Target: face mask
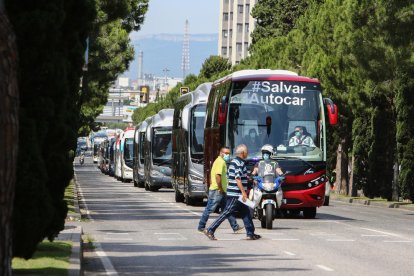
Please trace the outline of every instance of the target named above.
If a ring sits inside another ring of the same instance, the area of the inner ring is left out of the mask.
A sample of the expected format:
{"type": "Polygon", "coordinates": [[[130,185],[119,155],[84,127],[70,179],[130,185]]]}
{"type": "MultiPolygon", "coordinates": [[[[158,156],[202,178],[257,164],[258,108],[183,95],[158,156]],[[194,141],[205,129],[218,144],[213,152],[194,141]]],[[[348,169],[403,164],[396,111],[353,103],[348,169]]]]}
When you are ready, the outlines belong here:
{"type": "Polygon", "coordinates": [[[255,133],[250,133],[250,136],[253,140],[256,136],[255,133]]]}
{"type": "Polygon", "coordinates": [[[265,160],[269,160],[270,156],[270,154],[266,153],[264,154],[263,155],[263,159],[265,160]]]}
{"type": "Polygon", "coordinates": [[[301,133],[302,132],[298,131],[296,132],[295,133],[296,137],[299,138],[301,137],[301,133]]]}
{"type": "Polygon", "coordinates": [[[228,154],[224,154],[223,158],[227,163],[230,159],[230,155],[228,154]]]}

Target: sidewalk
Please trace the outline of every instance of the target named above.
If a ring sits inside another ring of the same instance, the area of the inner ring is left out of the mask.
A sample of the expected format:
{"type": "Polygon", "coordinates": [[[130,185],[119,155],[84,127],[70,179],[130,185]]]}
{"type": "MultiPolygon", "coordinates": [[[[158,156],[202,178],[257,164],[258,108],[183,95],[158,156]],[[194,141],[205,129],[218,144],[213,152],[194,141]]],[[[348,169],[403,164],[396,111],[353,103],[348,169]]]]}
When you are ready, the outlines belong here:
{"type": "Polygon", "coordinates": [[[60,232],[56,240],[72,241],[72,252],[69,261],[68,276],[78,276],[82,275],[82,271],[81,267],[83,255],[82,242],[82,237],[83,231],[80,225],[81,214],[80,213],[78,199],[77,187],[76,178],[75,178],[74,201],[75,213],[69,214],[66,220],[65,226],[64,230],[60,232]]]}
{"type": "Polygon", "coordinates": [[[397,208],[406,210],[414,212],[414,204],[403,202],[389,202],[385,200],[377,199],[368,199],[364,198],[352,197],[331,193],[330,195],[330,199],[334,201],[339,201],[351,204],[353,204],[371,206],[386,208],[397,208]]]}

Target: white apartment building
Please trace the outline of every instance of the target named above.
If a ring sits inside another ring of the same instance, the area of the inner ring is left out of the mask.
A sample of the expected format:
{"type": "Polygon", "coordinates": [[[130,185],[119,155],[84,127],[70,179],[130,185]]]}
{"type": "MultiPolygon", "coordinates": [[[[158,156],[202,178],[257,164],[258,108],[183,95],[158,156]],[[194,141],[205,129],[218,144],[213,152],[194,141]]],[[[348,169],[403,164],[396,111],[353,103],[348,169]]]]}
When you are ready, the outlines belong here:
{"type": "Polygon", "coordinates": [[[219,32],[218,47],[218,55],[224,57],[228,58],[232,65],[237,64],[244,58],[248,56],[248,49],[252,41],[250,35],[255,26],[255,21],[251,14],[252,9],[257,0],[220,0],[219,32]]]}

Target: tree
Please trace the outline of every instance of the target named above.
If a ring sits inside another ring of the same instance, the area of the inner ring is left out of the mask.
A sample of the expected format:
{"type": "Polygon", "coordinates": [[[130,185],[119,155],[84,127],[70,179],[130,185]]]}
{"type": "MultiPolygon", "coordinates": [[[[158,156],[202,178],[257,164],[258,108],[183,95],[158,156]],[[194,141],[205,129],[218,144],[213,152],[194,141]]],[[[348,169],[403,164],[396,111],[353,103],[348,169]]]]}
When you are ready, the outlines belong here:
{"type": "Polygon", "coordinates": [[[132,52],[128,37],[128,31],[139,29],[149,0],[128,0],[112,1],[88,0],[84,1],[68,0],[40,1],[16,0],[6,0],[6,9],[16,34],[19,58],[18,68],[20,97],[19,114],[19,140],[15,197],[13,208],[13,256],[30,258],[34,252],[38,243],[46,237],[52,241],[63,228],[67,212],[67,205],[63,199],[65,189],[73,175],[73,151],[76,147],[77,130],[84,125],[86,129],[93,124],[96,109],[102,108],[107,91],[99,90],[108,86],[121,71],[127,68],[132,52]],[[91,74],[83,77],[88,88],[80,92],[79,88],[88,36],[95,43],[91,45],[92,53],[91,74]],[[102,70],[102,74],[93,74],[95,68],[102,70]],[[97,52],[101,54],[101,60],[92,54],[97,52]],[[112,6],[102,10],[102,3],[112,6]]]}
{"type": "Polygon", "coordinates": [[[205,60],[200,71],[199,76],[206,79],[212,79],[212,77],[229,69],[230,69],[231,65],[227,58],[225,58],[218,56],[211,56],[205,60]]]}
{"type": "Polygon", "coordinates": [[[12,218],[15,189],[15,177],[17,158],[18,132],[18,126],[19,122],[18,113],[19,98],[17,80],[17,47],[14,32],[3,8],[2,1],[0,1],[0,98],[0,153],[0,244],[0,275],[11,275],[12,243],[12,218]]]}
{"type": "Polygon", "coordinates": [[[297,20],[306,10],[309,1],[299,0],[260,0],[253,6],[252,15],[257,21],[256,27],[252,34],[253,44],[264,38],[283,36],[287,35],[295,26],[297,20]]]}
{"type": "Polygon", "coordinates": [[[89,37],[90,46],[89,53],[88,71],[84,81],[85,84],[79,104],[81,108],[81,132],[85,134],[92,130],[96,130],[95,118],[102,112],[103,108],[107,101],[109,88],[112,86],[118,76],[128,69],[129,63],[134,59],[134,51],[129,39],[129,33],[133,30],[139,30],[148,7],[148,0],[132,0],[110,1],[96,0],[97,17],[89,37]]]}
{"type": "Polygon", "coordinates": [[[92,1],[59,0],[53,1],[14,1],[6,1],[6,7],[16,34],[19,57],[19,83],[20,97],[19,144],[15,198],[13,213],[13,255],[27,258],[31,257],[38,243],[46,237],[53,240],[64,227],[67,209],[64,199],[64,190],[73,176],[73,157],[68,153],[76,147],[77,128],[79,120],[76,104],[78,100],[79,82],[82,72],[87,34],[94,17],[92,1]]]}

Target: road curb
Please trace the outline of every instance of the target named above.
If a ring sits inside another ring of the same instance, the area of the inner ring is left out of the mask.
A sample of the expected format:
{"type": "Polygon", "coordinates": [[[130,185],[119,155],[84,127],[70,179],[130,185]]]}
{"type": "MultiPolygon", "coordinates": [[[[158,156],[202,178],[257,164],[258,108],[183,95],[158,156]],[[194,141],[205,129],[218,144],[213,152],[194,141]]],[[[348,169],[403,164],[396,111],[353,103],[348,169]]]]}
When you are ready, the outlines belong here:
{"type": "Polygon", "coordinates": [[[414,204],[407,203],[403,202],[397,202],[399,203],[392,202],[388,203],[387,201],[376,200],[364,199],[355,198],[347,197],[339,197],[331,194],[331,200],[336,201],[343,202],[351,204],[368,206],[372,206],[386,208],[397,208],[406,210],[410,211],[414,211],[414,204]]]}
{"type": "Polygon", "coordinates": [[[77,224],[81,221],[81,216],[79,204],[78,189],[78,185],[76,177],[76,173],[74,176],[74,203],[75,213],[68,215],[67,220],[65,224],[65,230],[61,231],[56,239],[59,240],[72,241],[72,251],[69,259],[68,276],[78,276],[83,275],[82,270],[83,248],[83,242],[82,238],[83,230],[81,226],[77,224]]]}
{"type": "Polygon", "coordinates": [[[83,254],[82,247],[82,236],[83,230],[81,226],[69,223],[65,225],[65,229],[60,232],[56,240],[68,241],[72,241],[72,251],[69,259],[68,276],[78,276],[82,275],[81,272],[81,267],[83,254]]]}

